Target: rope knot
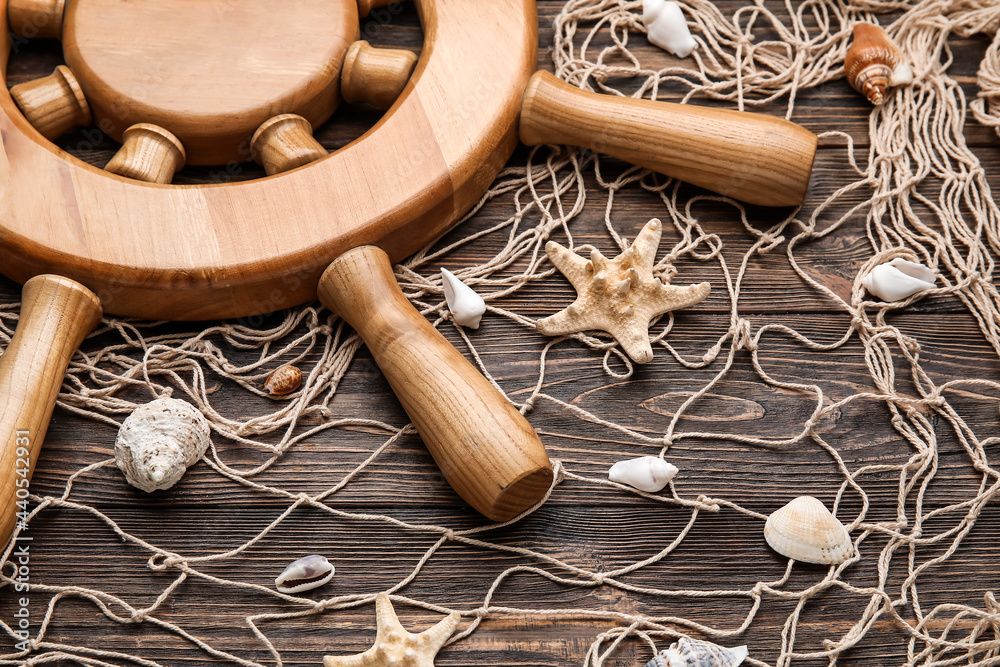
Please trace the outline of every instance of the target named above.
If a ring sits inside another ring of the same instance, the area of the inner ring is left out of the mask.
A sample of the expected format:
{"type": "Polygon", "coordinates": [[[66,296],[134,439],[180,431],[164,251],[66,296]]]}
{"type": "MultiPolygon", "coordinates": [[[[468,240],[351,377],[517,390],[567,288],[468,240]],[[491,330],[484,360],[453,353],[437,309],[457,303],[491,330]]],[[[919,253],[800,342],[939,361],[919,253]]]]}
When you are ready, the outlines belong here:
{"type": "Polygon", "coordinates": [[[140,624],[147,620],[147,613],[143,610],[137,610],[133,611],[129,618],[125,622],[128,624],[140,624]]]}
{"type": "Polygon", "coordinates": [[[170,567],[184,562],[184,560],[178,556],[159,553],[151,556],[147,562],[147,567],[154,571],[164,571],[170,567]]]}
{"type": "Polygon", "coordinates": [[[447,529],[444,533],[444,537],[449,541],[453,541],[455,538],[455,531],[452,529],[447,529]]]}
{"type": "Polygon", "coordinates": [[[738,323],[738,327],[735,341],[737,349],[744,349],[751,352],[757,351],[757,346],[752,335],[752,325],[747,319],[741,319],[738,323]]]}
{"type": "Polygon", "coordinates": [[[600,573],[594,573],[592,578],[595,583],[600,586],[605,584],[606,578],[604,574],[600,573]]]}
{"type": "Polygon", "coordinates": [[[758,254],[766,254],[785,241],[785,237],[779,234],[777,235],[769,233],[765,233],[760,237],[762,245],[757,250],[758,254]]]}
{"type": "Polygon", "coordinates": [[[703,358],[704,363],[709,364],[715,361],[718,357],[721,351],[721,346],[717,344],[711,347],[705,354],[703,358]]]}

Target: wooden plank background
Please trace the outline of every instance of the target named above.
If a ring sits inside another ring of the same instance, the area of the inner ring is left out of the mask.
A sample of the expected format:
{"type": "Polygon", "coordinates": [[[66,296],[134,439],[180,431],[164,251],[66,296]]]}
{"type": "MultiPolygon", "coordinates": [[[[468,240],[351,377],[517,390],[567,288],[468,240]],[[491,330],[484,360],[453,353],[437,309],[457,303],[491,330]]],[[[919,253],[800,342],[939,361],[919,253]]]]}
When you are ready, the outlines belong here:
{"type": "MultiPolygon", "coordinates": [[[[73,498],[100,509],[134,534],[181,553],[201,556],[230,549],[253,536],[279,514],[287,502],[244,489],[200,465],[171,493],[148,496],[128,487],[115,469],[105,469],[78,482],[73,498]]],[[[653,555],[671,541],[689,520],[690,512],[589,485],[566,481],[542,509],[514,526],[488,534],[496,543],[527,546],[584,568],[605,571],[653,555]]],[[[405,577],[433,541],[427,534],[333,518],[313,510],[300,510],[241,557],[203,567],[210,574],[265,585],[292,559],[312,552],[327,554],[339,569],[333,583],[313,595],[368,594],[383,590],[405,577]]],[[[667,457],[681,469],[677,490],[688,499],[706,493],[765,513],[806,492],[830,503],[843,479],[830,457],[811,441],[784,448],[749,447],[720,440],[681,440],[667,457]]],[[[719,369],[686,370],[663,350],[625,382],[604,373],[599,353],[569,341],[551,351],[545,392],[654,436],[663,433],[684,392],[700,388],[719,369]]],[[[142,607],[151,603],[175,575],[147,571],[144,552],[121,541],[97,518],[77,512],[51,510],[32,523],[32,581],[104,589],[142,607]]],[[[781,577],[787,562],[765,546],[759,521],[727,511],[702,515],[675,555],[627,578],[633,584],[681,589],[745,588],[781,577]]],[[[345,511],[386,514],[409,521],[470,528],[481,520],[448,489],[417,437],[407,437],[328,503],[345,511]]],[[[437,665],[580,665],[589,644],[611,623],[526,615],[488,619],[474,634],[440,652],[437,665]]],[[[600,588],[566,587],[529,575],[514,575],[499,588],[494,604],[541,609],[567,607],[685,617],[721,629],[736,629],[750,608],[744,598],[665,599],[600,588]]],[[[1000,378],[1000,362],[958,300],[930,297],[893,316],[892,322],[921,342],[923,366],[936,382],[962,377],[1000,378]]],[[[797,432],[813,407],[811,398],[775,391],[760,380],[743,353],[726,380],[692,415],[688,428],[789,437],[797,432]]],[[[782,247],[750,262],[740,312],[756,324],[782,321],[821,341],[835,341],[849,327],[849,318],[792,272],[782,247]]],[[[266,596],[189,580],[176,591],[159,616],[244,659],[271,661],[243,619],[252,614],[295,610],[266,596]]],[[[171,666],[218,663],[190,643],[150,624],[123,626],[108,620],[88,601],[61,600],[47,639],[61,643],[130,653],[171,666]]],[[[998,587],[1000,509],[990,504],[955,556],[920,580],[923,608],[946,602],[982,606],[983,595],[998,587]]],[[[551,454],[573,472],[600,478],[614,460],[655,452],[543,400],[529,415],[551,454]]],[[[444,547],[403,594],[468,611],[479,606],[493,579],[511,565],[542,565],[518,556],[451,545],[444,547]]],[[[318,493],[360,463],[384,436],[361,429],[337,429],[295,448],[257,481],[299,492],[318,493]]],[[[374,638],[372,606],[264,626],[288,666],[318,664],[323,653],[363,652],[374,638]]],[[[771,336],[761,361],[778,378],[819,383],[834,401],[873,386],[856,339],[833,353],[813,354],[783,337],[771,336]]],[[[60,495],[69,473],[112,455],[115,430],[57,409],[31,488],[38,495],[60,495]]],[[[486,316],[482,330],[470,334],[495,378],[514,398],[526,396],[535,383],[544,339],[503,318],[486,316]]],[[[900,463],[912,453],[890,427],[884,406],[858,402],[822,429],[852,469],[871,462],[900,463]]],[[[716,264],[680,261],[678,282],[714,281],[710,299],[680,315],[669,342],[687,357],[700,356],[728,326],[729,301],[716,264]]],[[[866,155],[869,105],[841,79],[799,94],[794,119],[815,132],[847,131],[866,155]]],[[[797,257],[811,274],[847,298],[856,271],[870,255],[860,218],[829,239],[802,247],[797,257]]],[[[334,416],[372,418],[402,426],[408,420],[364,349],[353,363],[332,404],[334,416]]],[[[802,618],[796,645],[801,650],[821,650],[823,639],[841,636],[859,617],[867,600],[829,591],[810,604],[802,618]]],[[[925,504],[940,507],[974,488],[979,479],[957,441],[940,425],[940,472],[925,504]]],[[[840,665],[891,665],[905,662],[906,634],[884,617],[862,642],[839,660],[840,665]]],[[[751,627],[733,643],[747,643],[756,658],[773,663],[780,646],[780,631],[794,603],[768,596],[751,627]]],[[[538,318],[562,309],[574,297],[570,285],[559,276],[530,285],[496,305],[538,318]]],[[[841,141],[827,140],[821,147],[804,216],[829,193],[854,179],[841,141]]],[[[730,209],[705,205],[696,210],[706,228],[722,237],[726,260],[734,266],[753,242],[730,209]]],[[[634,187],[620,193],[614,226],[629,239],[661,208],[655,196],[634,187]]],[[[10,85],[46,74],[62,60],[57,44],[38,42],[25,45],[11,62],[10,85]]],[[[372,110],[345,108],[318,135],[327,148],[336,149],[368,129],[379,117],[372,110]]],[[[422,33],[410,8],[389,25],[367,24],[368,37],[378,45],[419,48],[422,33]]],[[[978,37],[954,41],[952,74],[973,98],[976,71],[988,41],[978,37]]],[[[573,225],[575,240],[614,251],[603,225],[604,200],[596,195],[573,225]]],[[[998,189],[1000,160],[997,136],[969,117],[965,135],[998,189]]],[[[997,397],[971,394],[955,401],[971,425],[988,430],[997,424],[997,397]]],[[[897,479],[876,475],[866,480],[874,520],[894,517],[897,479]]],[[[219,379],[218,406],[229,414],[251,416],[271,406],[219,379]]],[[[99,166],[107,162],[117,146],[76,131],[61,142],[76,155],[99,166]]],[[[506,219],[513,212],[510,199],[500,197],[445,241],[506,219]]],[[[552,21],[562,2],[541,0],[539,67],[551,69],[552,21]]],[[[459,268],[493,257],[501,240],[493,237],[453,252],[445,264],[459,268]]],[[[875,559],[885,540],[873,537],[847,578],[856,585],[875,584],[875,559]]],[[[186,169],[182,183],[262,176],[253,164],[232,169],[186,169]]],[[[644,664],[650,651],[629,641],[605,664],[624,667],[644,664]]],[[[821,579],[826,568],[796,564],[786,589],[799,590],[821,579]]],[[[440,617],[417,607],[398,608],[403,624],[416,631],[440,617]]],[[[242,469],[259,460],[261,455],[219,442],[226,460],[242,469]]],[[[752,209],[752,224],[764,230],[784,213],[752,209]]],[[[16,595],[0,589],[0,618],[11,619],[16,595]]],[[[1,302],[17,302],[19,286],[0,278],[1,302]]],[[[30,611],[39,621],[50,595],[34,591],[30,611]]],[[[898,592],[905,564],[900,553],[889,587],[898,592]]],[[[841,516],[855,516],[859,503],[849,494],[841,516]]],[[[723,0],[716,4],[728,14],[743,3],[723,0]]],[[[529,151],[522,148],[510,163],[524,165],[529,151]]],[[[454,330],[444,326],[445,335],[465,349],[454,330]]],[[[648,58],[664,57],[645,47],[637,47],[648,58]]],[[[825,666],[825,659],[794,663],[825,666]]]]}

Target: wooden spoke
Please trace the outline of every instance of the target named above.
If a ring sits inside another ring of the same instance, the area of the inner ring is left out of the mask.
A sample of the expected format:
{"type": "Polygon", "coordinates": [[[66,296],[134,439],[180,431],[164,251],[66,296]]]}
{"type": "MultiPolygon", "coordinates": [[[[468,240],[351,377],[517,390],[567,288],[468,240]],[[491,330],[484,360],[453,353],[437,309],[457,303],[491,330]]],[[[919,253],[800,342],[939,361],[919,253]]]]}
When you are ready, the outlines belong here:
{"type": "Polygon", "coordinates": [[[292,114],[284,114],[273,118],[264,123],[254,134],[251,144],[255,160],[263,166],[268,175],[279,174],[312,162],[326,156],[329,152],[312,136],[313,128],[305,118],[292,114]]]}
{"type": "Polygon", "coordinates": [[[46,77],[14,86],[10,91],[11,96],[17,104],[23,114],[36,130],[46,139],[54,140],[74,126],[90,124],[91,120],[91,112],[86,98],[73,72],[67,66],[58,66],[52,74],[46,77]]]}
{"type": "Polygon", "coordinates": [[[29,39],[36,38],[49,38],[60,39],[62,34],[65,0],[7,0],[7,15],[10,29],[16,34],[29,39]]]}
{"type": "Polygon", "coordinates": [[[351,45],[345,58],[344,68],[341,79],[341,93],[344,101],[351,104],[366,103],[383,110],[389,109],[402,92],[410,78],[418,60],[416,54],[407,50],[374,48],[366,41],[361,40],[351,45]]]}
{"type": "Polygon", "coordinates": [[[185,151],[183,146],[175,136],[166,130],[153,124],[136,124],[125,131],[123,146],[105,168],[110,172],[134,179],[154,183],[167,184],[171,182],[176,171],[182,168],[185,162],[185,151]]]}

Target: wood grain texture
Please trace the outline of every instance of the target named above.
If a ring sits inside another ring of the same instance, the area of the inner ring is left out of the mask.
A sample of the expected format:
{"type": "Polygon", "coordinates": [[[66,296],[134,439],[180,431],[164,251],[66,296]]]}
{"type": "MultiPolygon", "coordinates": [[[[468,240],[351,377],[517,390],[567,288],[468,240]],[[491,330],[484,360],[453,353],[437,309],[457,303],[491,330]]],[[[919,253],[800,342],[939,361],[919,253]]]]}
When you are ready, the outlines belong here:
{"type": "Polygon", "coordinates": [[[10,29],[18,35],[29,39],[38,38],[48,38],[57,39],[61,38],[66,0],[8,0],[8,12],[10,29]]]}
{"type": "Polygon", "coordinates": [[[185,165],[186,153],[181,142],[173,134],[161,127],[147,123],[139,123],[127,129],[124,134],[122,147],[107,165],[105,170],[125,177],[150,183],[168,184],[172,182],[175,173],[185,165]]]}
{"type": "Polygon", "coordinates": [[[359,15],[364,18],[369,16],[372,10],[385,7],[390,6],[396,9],[404,4],[403,0],[357,0],[359,15]]]}
{"type": "Polygon", "coordinates": [[[412,306],[399,289],[388,256],[379,248],[368,246],[351,250],[335,260],[322,276],[319,288],[320,301],[348,322],[360,334],[450,486],[475,509],[494,521],[506,521],[539,503],[554,478],[545,448],[525,418],[412,306]]]}
{"type": "Polygon", "coordinates": [[[72,127],[86,125],[92,121],[92,115],[88,102],[74,74],[68,67],[60,65],[49,76],[14,86],[9,93],[18,107],[37,132],[43,137],[50,140],[56,139],[72,127]]]}
{"type": "Polygon", "coordinates": [[[538,72],[531,80],[525,92],[520,123],[520,138],[526,145],[561,144],[585,147],[749,203],[767,206],[799,206],[804,200],[809,183],[818,140],[813,133],[797,125],[772,116],[595,94],[570,85],[547,72],[538,72]]]}
{"type": "Polygon", "coordinates": [[[346,55],[341,80],[341,93],[344,101],[351,104],[366,103],[383,110],[389,109],[402,93],[416,65],[417,57],[412,51],[399,49],[383,49],[372,47],[367,41],[361,40],[351,45],[346,55]]]}
{"type": "Polygon", "coordinates": [[[249,159],[249,137],[266,119],[281,113],[298,113],[317,126],[329,118],[339,103],[337,83],[346,48],[358,37],[357,8],[354,0],[304,0],[283,6],[279,12],[270,0],[217,3],[198,0],[169,0],[153,3],[112,0],[76,0],[68,5],[62,39],[66,61],[78,76],[102,131],[119,140],[125,129],[137,123],[154,123],[174,133],[185,145],[190,164],[216,165],[249,159]]]}
{"type": "Polygon", "coordinates": [[[27,486],[39,454],[62,381],[71,358],[84,338],[101,321],[102,311],[96,296],[82,286],[62,277],[42,275],[29,280],[24,286],[22,294],[21,319],[15,334],[0,359],[0,436],[2,443],[0,454],[0,542],[8,542],[16,521],[15,490],[20,486],[27,486]],[[28,474],[19,476],[16,471],[20,469],[28,474]],[[22,449],[29,450],[26,457],[22,449]]]}

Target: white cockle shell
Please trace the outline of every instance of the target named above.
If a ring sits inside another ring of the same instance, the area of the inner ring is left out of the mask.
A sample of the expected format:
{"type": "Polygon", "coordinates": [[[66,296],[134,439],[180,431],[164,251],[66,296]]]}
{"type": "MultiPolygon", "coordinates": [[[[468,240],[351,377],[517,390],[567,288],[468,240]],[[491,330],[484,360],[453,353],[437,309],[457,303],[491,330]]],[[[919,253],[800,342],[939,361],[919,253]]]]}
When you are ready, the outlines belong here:
{"type": "Polygon", "coordinates": [[[621,461],[614,464],[610,469],[608,474],[611,481],[628,485],[643,491],[654,493],[663,489],[674,477],[679,472],[675,466],[658,457],[647,456],[639,458],[621,461]]]}
{"type": "Polygon", "coordinates": [[[643,22],[647,30],[647,37],[651,43],[681,58],[687,57],[698,45],[691,35],[686,20],[680,7],[677,3],[669,0],[643,0],[643,22]]]}
{"type": "Polygon", "coordinates": [[[888,302],[904,300],[922,291],[935,288],[936,277],[933,271],[922,264],[908,261],[902,258],[895,258],[890,262],[877,266],[867,275],[862,279],[862,283],[869,292],[881,299],[888,302]]]}
{"type": "Polygon", "coordinates": [[[200,412],[185,401],[171,398],[160,398],[137,408],[124,421],[119,431],[115,446],[115,456],[117,464],[131,485],[148,492],[170,488],[179,480],[187,468],[201,459],[210,444],[210,425],[200,412]]]}
{"type": "Polygon", "coordinates": [[[818,564],[840,564],[852,555],[852,543],[846,528],[826,507],[820,500],[810,496],[802,496],[795,499],[770,515],[765,524],[764,533],[767,543],[781,555],[800,561],[818,564]]]}
{"type": "Polygon", "coordinates": [[[748,654],[747,646],[741,646],[734,648],[727,648],[711,643],[686,637],[682,637],[668,648],[657,654],[645,667],[736,667],[744,661],[748,654]]]}
{"type": "Polygon", "coordinates": [[[478,330],[481,318],[487,309],[484,299],[470,287],[445,268],[441,269],[446,302],[456,324],[478,330]]]}
{"type": "Polygon", "coordinates": [[[322,586],[331,580],[335,573],[335,567],[322,555],[310,555],[299,559],[287,566],[275,580],[275,587],[280,592],[289,594],[307,591],[322,586]]]}

